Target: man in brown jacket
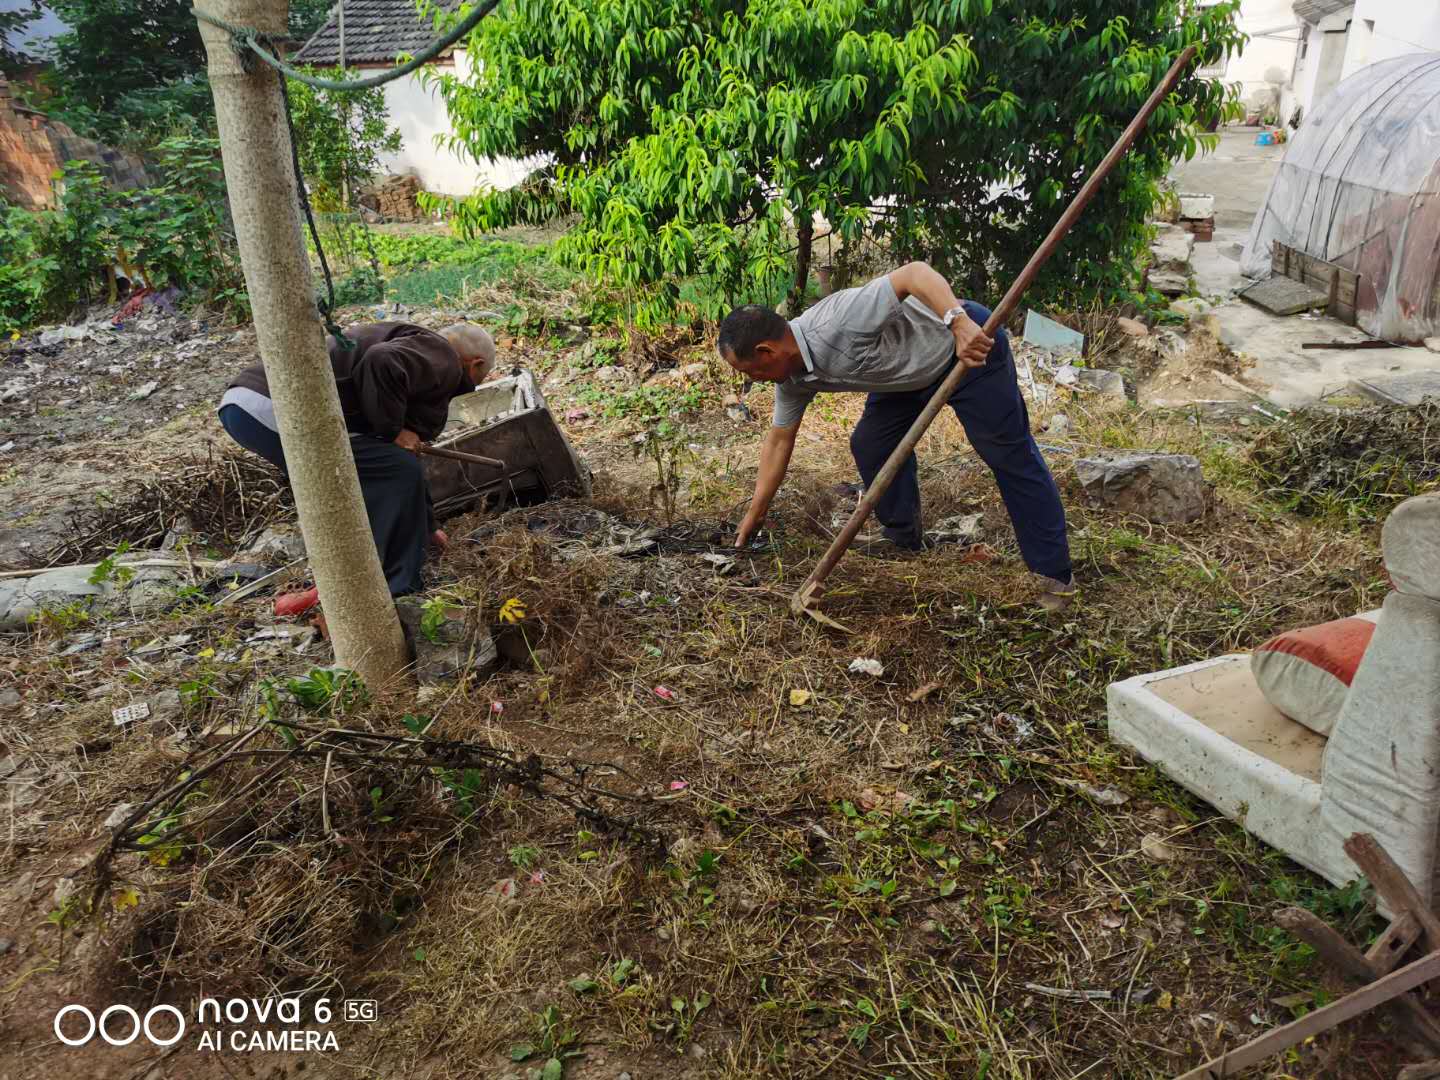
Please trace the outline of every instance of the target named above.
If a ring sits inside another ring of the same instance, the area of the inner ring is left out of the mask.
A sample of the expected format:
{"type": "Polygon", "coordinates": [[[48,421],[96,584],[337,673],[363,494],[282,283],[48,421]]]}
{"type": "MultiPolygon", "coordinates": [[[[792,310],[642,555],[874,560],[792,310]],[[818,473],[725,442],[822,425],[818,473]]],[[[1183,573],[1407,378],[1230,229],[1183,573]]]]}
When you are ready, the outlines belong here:
{"type": "MultiPolygon", "coordinates": [[[[345,331],[354,348],[346,348],[332,336],[326,342],[370,524],[392,596],[418,592],[422,586],[420,573],[429,543],[443,549],[447,537],[436,527],[418,450],[439,435],[446,423],[450,399],[471,391],[493,370],[496,346],[487,331],[468,324],[457,324],[436,332],[410,323],[388,322],[351,327],[345,331]]],[[[236,442],[285,470],[285,461],[263,365],[253,365],[236,376],[220,402],[218,419],[236,442]]],[[[277,614],[297,614],[318,603],[318,593],[312,589],[277,600],[277,614]]]]}

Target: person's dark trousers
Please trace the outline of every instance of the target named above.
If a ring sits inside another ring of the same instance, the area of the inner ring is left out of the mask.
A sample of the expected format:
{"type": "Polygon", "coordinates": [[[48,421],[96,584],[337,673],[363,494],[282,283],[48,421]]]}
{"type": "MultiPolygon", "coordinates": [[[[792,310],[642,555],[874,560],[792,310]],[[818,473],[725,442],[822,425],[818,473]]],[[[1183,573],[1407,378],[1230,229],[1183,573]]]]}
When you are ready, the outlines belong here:
{"type": "MultiPolygon", "coordinates": [[[[421,572],[433,527],[428,486],[419,457],[391,442],[367,436],[351,436],[350,443],[369,521],[391,595],[397,597],[420,591],[423,586],[421,572]]],[[[218,413],[221,424],[234,441],[285,471],[286,466],[279,436],[236,405],[227,405],[218,413]]]]}
{"type": "MultiPolygon", "coordinates": [[[[1072,573],[1064,512],[1058,488],[1030,431],[1028,413],[1018,385],[1007,333],[999,331],[985,366],[966,374],[949,400],[973,448],[994,473],[1028,568],[1038,573],[1068,584],[1072,573]]],[[[936,386],[913,392],[871,393],[851,437],[851,450],[867,488],[934,393],[936,386]]],[[[884,535],[903,548],[919,548],[923,533],[917,463],[913,452],[876,506],[876,516],[884,527],[884,535]]],[[[964,301],[965,312],[978,325],[983,325],[991,312],[981,305],[964,301]]]]}

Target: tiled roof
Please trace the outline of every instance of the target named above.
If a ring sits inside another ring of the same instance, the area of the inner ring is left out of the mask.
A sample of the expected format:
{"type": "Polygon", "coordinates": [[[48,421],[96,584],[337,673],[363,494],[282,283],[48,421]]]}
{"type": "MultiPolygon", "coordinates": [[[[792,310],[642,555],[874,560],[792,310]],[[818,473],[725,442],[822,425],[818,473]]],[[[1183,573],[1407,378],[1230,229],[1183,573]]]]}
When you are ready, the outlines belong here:
{"type": "MultiPolygon", "coordinates": [[[[344,0],[346,64],[392,64],[400,53],[413,54],[431,43],[438,35],[432,23],[419,15],[415,0],[344,0]]],[[[333,66],[339,63],[339,4],[335,5],[325,23],[294,56],[299,63],[320,66],[333,66]]],[[[452,11],[460,0],[439,0],[438,7],[452,11]]]]}
{"type": "Polygon", "coordinates": [[[1349,7],[1353,6],[1354,0],[1296,0],[1293,6],[1296,15],[1306,22],[1317,23],[1326,16],[1337,13],[1349,7]]]}

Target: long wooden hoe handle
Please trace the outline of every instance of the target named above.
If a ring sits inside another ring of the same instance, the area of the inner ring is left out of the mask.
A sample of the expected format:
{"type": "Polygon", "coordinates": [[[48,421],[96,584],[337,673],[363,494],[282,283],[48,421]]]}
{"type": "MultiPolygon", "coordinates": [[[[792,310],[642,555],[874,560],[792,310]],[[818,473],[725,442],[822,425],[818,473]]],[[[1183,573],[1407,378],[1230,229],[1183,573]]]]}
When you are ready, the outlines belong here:
{"type": "MultiPolygon", "coordinates": [[[[1164,98],[1168,95],[1197,51],[1192,44],[1179,55],[1157,87],[1074,198],[986,321],[983,332],[991,338],[1003,327],[1044,263],[1054,252],[1105,179],[1133,143],[1164,98]]],[[[848,549],[875,506],[969,369],[957,362],[883,466],[839,534],[792,599],[791,606],[794,613],[810,612],[812,598],[848,549]]]]}

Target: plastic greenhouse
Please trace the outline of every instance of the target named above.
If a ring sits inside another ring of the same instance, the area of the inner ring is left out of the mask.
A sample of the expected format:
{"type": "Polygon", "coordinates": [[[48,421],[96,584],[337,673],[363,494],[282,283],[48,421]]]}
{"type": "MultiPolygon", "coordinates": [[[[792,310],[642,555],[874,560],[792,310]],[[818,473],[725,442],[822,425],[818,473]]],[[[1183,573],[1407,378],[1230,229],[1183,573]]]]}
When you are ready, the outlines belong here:
{"type": "Polygon", "coordinates": [[[1418,54],[1375,63],[1340,83],[1314,110],[1292,139],[1245,245],[1240,268],[1250,278],[1270,275],[1272,245],[1277,242],[1356,274],[1355,323],[1372,335],[1393,341],[1414,342],[1440,333],[1440,55],[1418,54]]]}

